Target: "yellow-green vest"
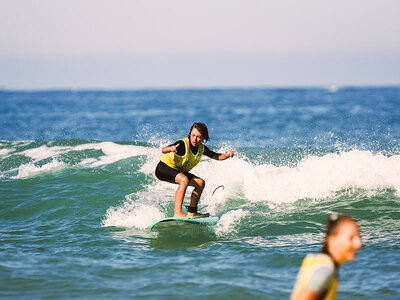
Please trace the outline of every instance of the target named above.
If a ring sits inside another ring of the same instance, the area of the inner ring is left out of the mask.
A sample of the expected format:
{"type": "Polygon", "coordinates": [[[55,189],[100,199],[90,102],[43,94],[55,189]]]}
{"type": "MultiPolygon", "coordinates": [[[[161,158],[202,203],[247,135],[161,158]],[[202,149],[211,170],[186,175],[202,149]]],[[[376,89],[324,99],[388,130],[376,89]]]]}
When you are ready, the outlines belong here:
{"type": "MultiPolygon", "coordinates": [[[[302,291],[306,288],[312,274],[315,269],[320,266],[327,266],[333,268],[335,268],[333,260],[327,255],[322,253],[317,254],[310,254],[305,257],[302,264],[296,279],[296,283],[293,290],[291,297],[292,300],[296,299],[302,291]]],[[[323,299],[326,300],[334,300],[336,297],[336,292],[338,284],[338,280],[336,274],[335,274],[331,284],[328,288],[328,290],[323,299]]]]}
{"type": "Polygon", "coordinates": [[[160,157],[160,160],[170,167],[178,170],[187,172],[189,171],[198,164],[204,151],[204,145],[200,143],[197,155],[193,154],[190,148],[189,141],[188,137],[181,140],[184,141],[185,147],[185,154],[182,156],[178,156],[175,152],[171,152],[164,154],[160,157]]]}

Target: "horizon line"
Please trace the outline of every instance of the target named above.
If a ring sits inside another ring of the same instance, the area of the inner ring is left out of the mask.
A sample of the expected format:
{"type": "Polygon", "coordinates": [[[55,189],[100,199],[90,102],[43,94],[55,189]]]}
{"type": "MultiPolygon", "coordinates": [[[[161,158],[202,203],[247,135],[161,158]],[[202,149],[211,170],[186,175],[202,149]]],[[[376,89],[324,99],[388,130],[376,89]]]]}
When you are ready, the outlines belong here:
{"type": "Polygon", "coordinates": [[[393,88],[400,87],[400,83],[395,84],[290,84],[286,85],[282,84],[270,85],[219,85],[211,86],[213,85],[205,86],[166,86],[120,87],[80,87],[76,86],[64,87],[39,87],[31,88],[23,87],[9,88],[0,86],[0,92],[29,92],[52,91],[74,92],[97,91],[148,91],[152,90],[156,91],[167,90],[220,90],[263,89],[311,89],[315,88],[320,89],[326,89],[333,92],[341,89],[356,88],[393,88]]]}

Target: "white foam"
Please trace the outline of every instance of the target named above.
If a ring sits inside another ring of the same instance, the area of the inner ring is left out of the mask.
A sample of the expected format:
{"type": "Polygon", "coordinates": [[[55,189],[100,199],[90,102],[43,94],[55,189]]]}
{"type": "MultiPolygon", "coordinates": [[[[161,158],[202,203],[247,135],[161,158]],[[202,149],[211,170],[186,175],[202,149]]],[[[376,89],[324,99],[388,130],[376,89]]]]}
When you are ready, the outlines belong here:
{"type": "Polygon", "coordinates": [[[114,207],[110,207],[107,211],[102,223],[102,225],[106,227],[110,226],[132,228],[145,229],[151,226],[156,221],[164,217],[164,214],[160,211],[160,207],[157,205],[160,201],[160,194],[153,195],[153,193],[147,191],[143,191],[136,194],[132,194],[125,197],[125,202],[120,206],[114,207]]]}
{"type": "Polygon", "coordinates": [[[21,165],[18,169],[18,174],[11,178],[17,179],[26,178],[38,175],[39,174],[47,172],[54,172],[54,171],[63,169],[66,165],[62,162],[56,161],[52,161],[42,166],[38,166],[31,162],[30,163],[21,165]]]}
{"type": "Polygon", "coordinates": [[[245,162],[245,160],[237,157],[236,157],[222,161],[218,161],[210,159],[206,159],[197,166],[193,173],[202,178],[207,182],[200,202],[200,206],[207,205],[207,211],[211,213],[218,213],[218,208],[226,202],[228,198],[241,198],[243,183],[242,171],[248,167],[252,167],[252,165],[245,162]],[[218,185],[223,185],[224,189],[218,190],[214,196],[211,195],[214,190],[218,185]]]}
{"type": "Polygon", "coordinates": [[[0,149],[0,156],[6,156],[15,149],[0,149]]]}
{"type": "Polygon", "coordinates": [[[105,154],[97,158],[85,159],[79,164],[86,167],[97,167],[111,164],[124,159],[131,157],[143,155],[148,155],[152,150],[150,148],[132,145],[121,145],[111,142],[104,142],[100,143],[93,143],[74,146],[52,146],[43,145],[37,148],[29,149],[20,153],[31,158],[36,162],[49,158],[55,158],[60,155],[71,151],[100,150],[105,154]]]}
{"type": "Polygon", "coordinates": [[[98,159],[94,158],[89,158],[82,160],[80,163],[81,166],[90,167],[93,163],[97,163],[98,159]]]}
{"type": "MultiPolygon", "coordinates": [[[[223,161],[216,161],[205,157],[192,172],[207,181],[199,206],[207,205],[205,211],[215,214],[221,213],[229,199],[239,199],[248,202],[265,202],[269,204],[293,203],[300,199],[322,199],[332,196],[335,192],[349,188],[360,188],[371,191],[372,195],[381,189],[392,188],[400,195],[400,155],[387,156],[379,153],[375,154],[368,151],[353,150],[345,152],[325,154],[324,156],[310,156],[305,158],[294,167],[276,166],[268,163],[260,164],[254,164],[240,154],[231,159],[223,161]],[[216,195],[212,196],[212,192],[219,185],[224,185],[224,189],[218,191],[216,195]]],[[[74,146],[57,146],[43,145],[36,148],[25,150],[19,153],[31,158],[32,162],[2,173],[2,178],[7,174],[18,172],[13,178],[25,178],[43,173],[70,167],[56,158],[71,151],[100,150],[104,153],[96,157],[84,158],[78,164],[83,167],[89,168],[105,166],[127,158],[141,156],[145,158],[139,171],[154,179],[145,189],[138,194],[128,196],[124,203],[120,207],[110,208],[105,218],[104,224],[114,224],[106,226],[119,226],[144,228],[164,215],[166,211],[161,207],[172,207],[177,186],[172,184],[161,182],[154,177],[154,170],[161,154],[160,147],[154,148],[131,145],[122,145],[111,142],[90,143],[74,146]],[[150,211],[148,215],[142,210],[142,205],[150,211]],[[147,199],[147,202],[139,202],[134,199],[147,199]],[[43,165],[43,159],[53,159],[43,165]],[[147,217],[141,219],[142,214],[147,217]]],[[[0,150],[0,155],[9,155],[14,148],[0,150]]],[[[192,189],[190,186],[187,191],[184,203],[188,203],[192,189]]],[[[216,151],[223,152],[224,148],[216,151]]]]}
{"type": "Polygon", "coordinates": [[[248,211],[241,209],[236,209],[238,210],[233,210],[229,211],[221,216],[221,217],[217,224],[216,230],[216,234],[219,235],[224,235],[228,233],[231,234],[236,232],[235,226],[237,226],[240,222],[240,220],[249,214],[249,211],[248,211]]]}
{"type": "MultiPolygon", "coordinates": [[[[69,167],[67,163],[61,164],[62,159],[61,156],[72,151],[100,150],[104,153],[95,157],[83,158],[77,165],[87,168],[103,167],[127,158],[140,156],[149,157],[158,157],[153,154],[159,151],[158,149],[133,145],[122,145],[111,142],[104,142],[100,143],[91,143],[74,146],[51,146],[51,144],[43,145],[38,147],[25,150],[18,152],[14,148],[2,149],[0,151],[0,157],[3,159],[15,154],[23,155],[31,159],[30,164],[25,164],[13,169],[2,172],[2,178],[8,174],[18,171],[18,175],[11,178],[21,178],[28,177],[41,172],[46,172],[50,169],[57,168],[57,169],[69,167]],[[44,165],[42,161],[50,158],[53,161],[44,165]]],[[[18,142],[16,145],[24,144],[22,145],[33,143],[31,142],[18,142]]]]}
{"type": "MultiPolygon", "coordinates": [[[[100,150],[105,154],[97,159],[98,160],[90,164],[90,167],[96,167],[101,166],[108,165],[127,158],[135,156],[146,155],[150,154],[149,148],[144,147],[140,146],[130,145],[121,145],[111,142],[103,142],[96,144],[87,144],[74,147],[73,151],[74,150],[81,151],[79,150],[96,149],[100,150]]],[[[84,162],[87,164],[88,161],[84,162]]]]}
{"type": "Polygon", "coordinates": [[[299,199],[310,198],[316,199],[330,197],[332,193],[346,188],[355,187],[371,190],[386,188],[400,189],[400,155],[389,157],[379,154],[374,155],[370,152],[366,151],[353,150],[353,151],[336,154],[328,154],[322,157],[314,156],[306,158],[299,163],[297,167],[277,167],[269,165],[254,166],[246,169],[243,176],[244,188],[244,192],[247,199],[253,202],[260,201],[269,201],[277,203],[286,202],[293,202],[299,199]]]}
{"type": "Polygon", "coordinates": [[[156,221],[164,217],[157,207],[150,205],[144,205],[139,206],[133,206],[129,208],[125,206],[121,207],[113,207],[108,209],[106,213],[105,217],[102,223],[104,227],[113,226],[117,227],[121,227],[132,228],[133,227],[141,229],[145,229],[149,227],[156,221]]]}
{"type": "Polygon", "coordinates": [[[29,149],[22,152],[20,153],[37,161],[38,161],[52,157],[56,156],[62,153],[65,153],[72,150],[70,149],[73,147],[58,147],[60,146],[49,147],[46,145],[42,145],[41,147],[29,149]]]}
{"type": "MultiPolygon", "coordinates": [[[[338,191],[350,188],[361,188],[369,191],[373,194],[382,189],[393,188],[400,195],[400,155],[387,156],[379,153],[375,154],[368,151],[353,150],[345,152],[326,154],[322,156],[310,156],[305,158],[294,167],[276,166],[268,163],[260,164],[254,164],[240,154],[231,159],[223,161],[217,161],[204,157],[201,162],[192,172],[206,180],[206,186],[200,201],[199,206],[207,205],[206,211],[214,215],[223,212],[225,205],[232,198],[251,203],[264,202],[269,204],[293,203],[300,199],[323,199],[331,196],[338,191]],[[213,190],[220,185],[224,185],[224,189],[219,190],[216,195],[212,196],[213,190]]],[[[102,225],[107,226],[135,227],[142,229],[147,228],[155,221],[163,217],[167,214],[166,206],[171,211],[177,186],[155,179],[154,170],[158,162],[161,152],[159,148],[154,148],[131,145],[122,145],[111,142],[91,143],[74,146],[55,146],[43,145],[39,147],[20,152],[33,160],[29,163],[21,165],[18,169],[6,171],[18,172],[14,178],[24,178],[69,167],[68,165],[58,160],[58,156],[72,151],[101,150],[103,154],[97,157],[85,158],[78,165],[89,168],[109,165],[126,158],[141,156],[145,158],[139,171],[154,179],[145,189],[136,194],[128,195],[124,202],[119,206],[110,208],[106,214],[102,225]],[[50,163],[40,164],[43,159],[53,159],[50,163]]],[[[223,214],[218,226],[218,232],[230,231],[232,226],[246,214],[244,209],[223,214]]],[[[6,156],[16,149],[0,149],[0,155],[6,156]]],[[[184,203],[188,204],[192,188],[188,187],[184,203]]]]}
{"type": "Polygon", "coordinates": [[[348,188],[360,188],[375,191],[386,188],[392,188],[400,192],[400,155],[386,156],[382,154],[374,154],[368,151],[353,150],[348,152],[326,154],[322,156],[310,156],[301,160],[296,167],[278,166],[267,164],[255,165],[244,158],[236,157],[224,161],[204,160],[196,167],[195,174],[206,180],[206,187],[200,203],[209,205],[210,212],[215,212],[218,206],[229,198],[240,198],[250,202],[292,203],[300,199],[321,199],[332,196],[335,192],[348,188]],[[221,183],[226,187],[218,197],[211,197],[212,190],[221,183]]]}
{"type": "MultiPolygon", "coordinates": [[[[207,205],[206,211],[214,215],[222,212],[230,199],[238,199],[252,203],[263,202],[273,205],[284,203],[293,203],[300,199],[322,199],[332,196],[335,192],[349,188],[360,188],[371,191],[371,195],[384,188],[393,188],[400,192],[400,155],[395,155],[390,157],[365,151],[354,150],[348,152],[327,154],[323,156],[311,156],[301,160],[296,167],[276,166],[267,164],[256,165],[239,156],[223,161],[205,159],[193,170],[195,174],[206,180],[206,186],[200,201],[199,207],[207,205]],[[224,189],[219,189],[214,197],[212,193],[218,185],[224,185],[224,189]]],[[[177,186],[172,184],[156,180],[147,186],[145,191],[128,196],[126,201],[119,207],[111,208],[107,213],[104,225],[144,228],[148,227],[156,220],[163,217],[166,212],[165,207],[169,207],[170,213],[173,206],[174,197],[177,186]]],[[[232,210],[222,215],[217,227],[217,231],[222,234],[233,230],[232,226],[247,214],[246,209],[242,208],[237,210],[232,210]]],[[[154,169],[159,159],[159,150],[152,149],[147,159],[140,171],[154,177],[154,169]]],[[[184,203],[188,204],[193,187],[189,187],[186,193],[184,203]]]]}

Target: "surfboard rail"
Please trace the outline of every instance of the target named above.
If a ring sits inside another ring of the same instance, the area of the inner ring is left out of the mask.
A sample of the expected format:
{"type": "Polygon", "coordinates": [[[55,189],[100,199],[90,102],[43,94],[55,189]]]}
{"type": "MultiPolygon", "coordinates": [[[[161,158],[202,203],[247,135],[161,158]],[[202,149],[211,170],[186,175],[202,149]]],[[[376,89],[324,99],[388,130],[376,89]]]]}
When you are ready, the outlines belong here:
{"type": "Polygon", "coordinates": [[[157,224],[165,222],[169,222],[173,221],[180,222],[184,222],[188,223],[206,225],[211,226],[217,224],[219,218],[215,216],[211,216],[209,217],[196,218],[188,219],[182,218],[170,217],[164,218],[157,221],[152,225],[150,229],[153,230],[153,229],[157,224]]]}

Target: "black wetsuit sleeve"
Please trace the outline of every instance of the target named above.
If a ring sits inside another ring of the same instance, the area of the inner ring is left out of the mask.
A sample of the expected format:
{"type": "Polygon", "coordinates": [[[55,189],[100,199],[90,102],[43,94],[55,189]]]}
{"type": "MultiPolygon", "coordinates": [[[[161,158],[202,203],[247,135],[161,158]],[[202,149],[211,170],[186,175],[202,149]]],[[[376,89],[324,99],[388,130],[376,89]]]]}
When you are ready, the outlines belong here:
{"type": "Polygon", "coordinates": [[[212,151],[206,146],[204,146],[204,150],[203,154],[211,158],[213,158],[217,153],[212,151]]]}
{"type": "Polygon", "coordinates": [[[185,152],[185,144],[183,140],[179,140],[174,143],[168,146],[173,146],[178,144],[177,150],[176,154],[179,156],[184,156],[185,152]]]}

